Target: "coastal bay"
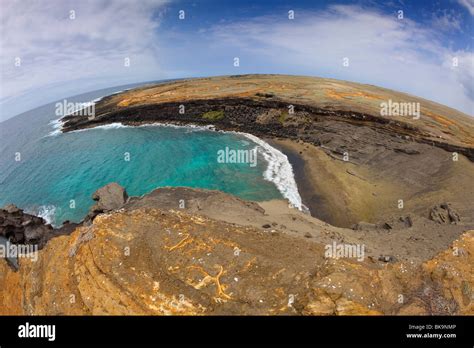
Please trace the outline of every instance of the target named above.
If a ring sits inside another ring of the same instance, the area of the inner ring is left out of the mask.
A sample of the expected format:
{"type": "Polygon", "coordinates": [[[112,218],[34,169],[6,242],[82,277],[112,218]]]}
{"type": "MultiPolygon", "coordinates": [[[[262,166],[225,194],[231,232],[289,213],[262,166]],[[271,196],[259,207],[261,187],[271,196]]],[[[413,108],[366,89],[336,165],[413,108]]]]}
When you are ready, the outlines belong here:
{"type": "MultiPolygon", "coordinates": [[[[11,204],[1,209],[5,222],[21,244],[26,240],[41,246],[36,264],[20,258],[13,269],[6,263],[0,263],[0,302],[4,314],[149,314],[153,315],[248,314],[345,315],[472,314],[471,268],[474,224],[473,213],[473,124],[467,115],[432,102],[375,87],[334,80],[278,75],[248,75],[174,81],[110,94],[95,101],[95,117],[72,114],[50,123],[57,129],[41,139],[72,153],[82,143],[84,149],[103,143],[99,151],[85,152],[87,158],[70,157],[81,184],[92,184],[79,202],[83,211],[75,224],[64,220],[62,226],[50,226],[44,218],[33,218],[11,204]],[[378,105],[385,99],[408,98],[422,104],[420,119],[379,115],[378,105]],[[218,163],[216,156],[227,148],[257,149],[258,164],[230,168],[237,163],[218,163]],[[118,161],[111,172],[131,179],[123,181],[96,170],[112,158],[118,161]],[[128,172],[123,155],[128,152],[130,160],[142,154],[141,167],[128,172]],[[165,168],[165,181],[155,181],[145,175],[165,168]],[[38,294],[30,280],[57,291],[38,294]],[[186,152],[191,140],[198,145],[190,157],[186,152]],[[181,174],[201,181],[171,180],[181,174]],[[407,297],[407,303],[395,301],[400,293],[407,297]],[[70,306],[69,294],[77,296],[78,301],[70,306]],[[98,156],[96,165],[90,166],[91,154],[98,156]]],[[[62,172],[54,172],[54,162],[43,162],[43,167],[59,175],[60,193],[75,182],[62,172]]],[[[26,166],[33,164],[32,174],[41,167],[41,152],[26,152],[26,166]]],[[[4,185],[19,177],[11,167],[1,181],[4,185]]],[[[65,155],[51,146],[48,154],[65,155]]]]}

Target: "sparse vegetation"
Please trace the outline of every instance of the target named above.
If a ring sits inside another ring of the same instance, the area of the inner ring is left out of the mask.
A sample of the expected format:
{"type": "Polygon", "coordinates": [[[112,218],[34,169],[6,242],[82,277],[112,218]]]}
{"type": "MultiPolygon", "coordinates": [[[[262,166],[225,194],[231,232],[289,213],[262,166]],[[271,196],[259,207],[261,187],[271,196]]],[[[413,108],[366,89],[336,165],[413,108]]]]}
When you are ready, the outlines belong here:
{"type": "Polygon", "coordinates": [[[223,110],[220,110],[216,111],[211,111],[207,112],[202,115],[202,118],[209,120],[220,120],[224,118],[224,112],[223,110]]]}
{"type": "Polygon", "coordinates": [[[281,113],[278,119],[278,121],[282,124],[284,123],[286,119],[289,115],[288,112],[285,111],[281,113]]]}

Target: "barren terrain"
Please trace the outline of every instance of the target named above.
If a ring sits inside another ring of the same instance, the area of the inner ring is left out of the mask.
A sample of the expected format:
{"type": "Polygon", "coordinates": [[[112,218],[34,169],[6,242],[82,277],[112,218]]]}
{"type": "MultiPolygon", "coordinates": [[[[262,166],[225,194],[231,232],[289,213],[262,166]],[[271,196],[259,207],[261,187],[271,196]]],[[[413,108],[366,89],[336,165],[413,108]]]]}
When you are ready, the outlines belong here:
{"type": "Polygon", "coordinates": [[[320,78],[277,75],[244,75],[185,80],[147,86],[107,97],[98,102],[94,119],[74,114],[64,118],[63,131],[67,132],[117,122],[132,125],[159,123],[213,125],[216,130],[247,132],[262,138],[286,154],[292,164],[300,193],[311,215],[289,207],[287,201],[248,202],[221,192],[184,188],[160,188],[142,197],[130,197],[116,184],[105,186],[94,195],[96,202],[85,220],[78,226],[67,224],[60,230],[43,227],[44,222],[25,223],[33,218],[13,207],[3,209],[0,235],[16,243],[36,243],[41,245],[38,262],[18,258],[16,268],[5,262],[0,263],[0,310],[5,314],[297,314],[313,315],[392,314],[474,314],[474,259],[474,122],[471,116],[428,100],[373,86],[320,78]],[[381,103],[390,101],[420,103],[420,119],[410,116],[380,116],[381,103]],[[331,258],[324,252],[332,244],[365,246],[362,260],[353,257],[331,258]]]}

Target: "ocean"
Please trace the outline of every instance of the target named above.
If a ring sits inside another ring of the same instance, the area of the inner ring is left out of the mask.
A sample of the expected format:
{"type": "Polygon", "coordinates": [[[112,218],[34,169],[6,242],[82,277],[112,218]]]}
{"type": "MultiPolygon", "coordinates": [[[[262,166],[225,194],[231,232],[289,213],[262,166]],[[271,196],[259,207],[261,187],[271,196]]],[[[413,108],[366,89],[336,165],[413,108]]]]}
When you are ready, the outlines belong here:
{"type": "MultiPolygon", "coordinates": [[[[220,190],[248,200],[261,201],[286,198],[296,207],[301,208],[301,201],[290,164],[286,156],[260,139],[247,134],[215,131],[202,127],[184,127],[157,125],[131,127],[115,124],[63,134],[59,131],[60,123],[56,114],[56,101],[19,115],[0,124],[0,207],[11,202],[28,212],[41,216],[56,227],[67,221],[79,222],[84,218],[93,203],[91,196],[97,189],[111,182],[116,182],[125,187],[129,196],[141,196],[159,187],[178,186],[220,190]],[[227,148],[237,150],[251,150],[257,147],[257,160],[255,166],[244,163],[218,163],[218,152],[227,148]]],[[[75,103],[90,103],[103,97],[123,90],[130,86],[122,86],[88,93],[65,99],[75,103]]]]}

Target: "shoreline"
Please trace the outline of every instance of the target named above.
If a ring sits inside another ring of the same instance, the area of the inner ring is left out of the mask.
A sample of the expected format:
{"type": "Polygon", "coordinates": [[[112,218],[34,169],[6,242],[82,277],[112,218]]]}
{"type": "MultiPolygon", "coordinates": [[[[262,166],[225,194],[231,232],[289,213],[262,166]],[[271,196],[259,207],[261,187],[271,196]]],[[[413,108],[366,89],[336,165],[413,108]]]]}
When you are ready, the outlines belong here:
{"type": "MultiPolygon", "coordinates": [[[[132,124],[127,124],[123,122],[117,122],[106,124],[101,124],[96,126],[65,132],[63,131],[61,126],[63,123],[60,119],[50,123],[54,131],[48,135],[55,136],[62,134],[73,133],[96,129],[134,128],[147,127],[166,127],[190,129],[196,131],[205,131],[220,132],[242,136],[256,145],[260,149],[260,153],[264,158],[267,164],[265,171],[262,174],[263,178],[274,185],[281,195],[280,199],[288,201],[292,206],[301,211],[305,212],[307,206],[302,203],[301,192],[297,183],[296,174],[294,173],[293,166],[285,151],[282,151],[279,146],[272,144],[270,139],[254,135],[250,133],[228,130],[217,129],[212,125],[182,124],[156,121],[152,122],[135,122],[132,124]]],[[[260,200],[257,202],[266,202],[260,200]]]]}
{"type": "MultiPolygon", "coordinates": [[[[355,104],[327,94],[328,90],[335,92],[355,88],[351,85],[335,87],[323,79],[307,79],[299,77],[245,76],[237,80],[227,77],[152,86],[106,97],[97,103],[95,119],[86,119],[77,114],[63,117],[63,132],[67,133],[95,127],[108,127],[119,122],[125,126],[136,126],[158,124],[205,127],[211,125],[218,131],[245,133],[261,139],[272,140],[286,155],[292,165],[298,193],[313,215],[338,227],[349,227],[360,222],[383,223],[394,217],[399,218],[411,214],[427,217],[434,207],[445,202],[454,202],[459,212],[472,222],[473,189],[461,188],[473,180],[474,147],[469,146],[471,137],[467,130],[471,124],[461,115],[453,113],[453,123],[466,130],[461,132],[445,135],[443,123],[433,125],[429,116],[416,123],[409,119],[394,119],[380,116],[365,97],[355,104]],[[312,86],[313,93],[304,92],[295,99],[294,91],[297,86],[306,87],[312,86]],[[460,154],[460,160],[455,163],[452,159],[452,152],[460,154]],[[404,203],[403,211],[396,205],[401,199],[404,203]]],[[[436,105],[428,105],[426,111],[433,115],[446,111],[436,105]]],[[[377,90],[371,91],[386,95],[387,91],[377,90]]]]}
{"type": "Polygon", "coordinates": [[[310,209],[311,216],[334,226],[344,228],[350,228],[354,225],[364,221],[376,223],[372,213],[373,205],[367,210],[365,196],[371,196],[370,192],[373,187],[366,185],[360,190],[353,188],[363,186],[363,182],[349,173],[357,172],[361,169],[349,164],[344,164],[327,155],[323,150],[305,142],[299,142],[288,139],[274,138],[270,143],[285,153],[294,169],[295,179],[304,204],[310,209]],[[346,166],[351,166],[351,170],[346,169],[346,166]]]}
{"type": "MultiPolygon", "coordinates": [[[[344,227],[348,227],[346,223],[341,223],[339,219],[332,213],[330,208],[327,208],[327,202],[312,181],[312,177],[308,169],[310,165],[303,155],[299,153],[297,148],[303,149],[305,145],[310,147],[310,144],[303,145],[291,139],[281,139],[276,137],[272,138],[263,136],[258,136],[250,133],[228,130],[216,129],[214,125],[202,125],[153,121],[155,122],[133,122],[133,124],[126,124],[122,122],[118,122],[106,124],[101,124],[94,127],[90,127],[66,132],[61,132],[58,134],[75,133],[95,129],[103,129],[145,127],[164,127],[187,128],[237,134],[241,135],[254,142],[254,137],[266,143],[286,156],[292,169],[297,192],[301,199],[302,207],[295,207],[303,212],[307,207],[309,215],[334,226],[344,227]]],[[[293,204],[288,197],[286,197],[275,182],[267,178],[265,179],[274,184],[282,196],[281,199],[286,200],[293,204]]],[[[267,169],[272,164],[267,160],[267,169]]],[[[267,201],[257,201],[261,203],[267,201]]],[[[257,146],[262,146],[256,143],[257,146]]]]}
{"type": "MultiPolygon", "coordinates": [[[[293,172],[297,187],[302,200],[303,205],[307,207],[311,216],[323,221],[332,224],[330,215],[323,208],[324,200],[316,190],[310,179],[306,170],[308,165],[307,161],[303,157],[300,153],[286,144],[284,140],[265,138],[263,139],[272,146],[276,148],[286,155],[293,169],[293,172]]],[[[296,145],[298,143],[292,142],[296,145]]]]}
{"type": "MultiPolygon", "coordinates": [[[[235,127],[229,128],[209,123],[201,124],[172,120],[143,120],[139,121],[119,122],[89,124],[87,127],[71,131],[62,131],[61,134],[71,133],[94,129],[99,129],[137,127],[171,127],[232,133],[254,137],[260,139],[284,154],[292,167],[294,180],[303,205],[309,208],[311,216],[337,227],[349,228],[359,223],[380,223],[393,219],[394,215],[400,216],[396,208],[390,207],[399,197],[398,183],[383,179],[373,174],[368,166],[354,162],[344,162],[326,151],[324,147],[293,138],[283,138],[277,135],[266,134],[259,132],[240,131],[235,127]]],[[[273,180],[267,180],[273,183],[282,195],[281,199],[288,200],[273,180]]]]}

